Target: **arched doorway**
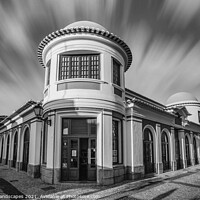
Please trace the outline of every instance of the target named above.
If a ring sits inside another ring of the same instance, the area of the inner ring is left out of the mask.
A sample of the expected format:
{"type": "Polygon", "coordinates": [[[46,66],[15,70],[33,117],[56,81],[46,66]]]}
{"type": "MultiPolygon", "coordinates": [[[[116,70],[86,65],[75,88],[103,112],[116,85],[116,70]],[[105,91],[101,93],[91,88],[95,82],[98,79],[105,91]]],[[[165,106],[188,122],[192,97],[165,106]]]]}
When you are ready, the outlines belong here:
{"type": "Polygon", "coordinates": [[[14,144],[13,149],[13,167],[16,167],[17,156],[17,152],[18,138],[18,132],[16,132],[14,138],[14,142],[13,146],[14,144]]]}
{"type": "Polygon", "coordinates": [[[189,141],[187,135],[185,138],[185,144],[186,154],[186,158],[187,166],[190,166],[191,165],[190,158],[190,152],[189,147],[190,149],[189,145],[189,141]]]}
{"type": "Polygon", "coordinates": [[[2,163],[3,156],[4,142],[4,137],[2,137],[1,148],[1,155],[0,162],[2,163]]]}
{"type": "Polygon", "coordinates": [[[143,159],[144,157],[144,162],[145,174],[152,173],[154,172],[154,163],[153,146],[153,140],[152,131],[151,133],[150,129],[146,128],[144,131],[143,148],[143,152],[144,154],[143,159]]]}
{"type": "Polygon", "coordinates": [[[5,163],[7,166],[8,162],[9,150],[10,136],[8,134],[7,139],[7,144],[6,157],[6,161],[5,163]]]}
{"type": "Polygon", "coordinates": [[[29,134],[29,130],[27,127],[24,134],[24,139],[23,152],[23,156],[22,169],[23,171],[27,171],[29,158],[29,140],[30,136],[29,134]]]}
{"type": "Polygon", "coordinates": [[[194,160],[195,164],[198,164],[198,159],[197,150],[197,146],[195,136],[193,139],[193,143],[194,147],[193,145],[194,149],[194,160]]]}
{"type": "Polygon", "coordinates": [[[162,155],[163,171],[168,170],[170,169],[169,154],[169,145],[168,138],[166,132],[163,132],[161,138],[162,154],[162,155]]]}

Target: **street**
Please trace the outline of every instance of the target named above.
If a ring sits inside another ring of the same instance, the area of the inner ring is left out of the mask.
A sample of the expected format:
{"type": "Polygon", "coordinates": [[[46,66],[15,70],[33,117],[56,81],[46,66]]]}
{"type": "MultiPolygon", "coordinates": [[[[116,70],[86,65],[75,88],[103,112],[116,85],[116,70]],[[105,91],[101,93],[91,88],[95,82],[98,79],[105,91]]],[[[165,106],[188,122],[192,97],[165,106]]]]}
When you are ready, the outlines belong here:
{"type": "Polygon", "coordinates": [[[49,185],[44,183],[39,179],[34,179],[28,176],[23,172],[17,172],[13,169],[10,169],[6,166],[0,166],[0,198],[3,199],[107,199],[124,200],[128,199],[143,200],[171,200],[175,199],[182,200],[195,200],[200,199],[200,166],[197,165],[192,167],[185,169],[172,172],[168,172],[149,178],[137,181],[126,181],[122,183],[114,185],[108,186],[100,186],[93,182],[67,182],[54,185],[49,185]]]}

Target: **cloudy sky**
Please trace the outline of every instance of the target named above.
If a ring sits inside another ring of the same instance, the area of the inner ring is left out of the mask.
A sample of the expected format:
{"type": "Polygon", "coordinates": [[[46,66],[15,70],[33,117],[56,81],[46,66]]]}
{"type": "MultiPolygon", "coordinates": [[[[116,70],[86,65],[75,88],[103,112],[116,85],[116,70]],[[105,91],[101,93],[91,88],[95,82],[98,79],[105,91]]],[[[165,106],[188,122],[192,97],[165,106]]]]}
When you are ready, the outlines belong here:
{"type": "Polygon", "coordinates": [[[78,20],[88,20],[96,22],[100,24],[124,40],[129,46],[133,54],[133,63],[126,75],[126,87],[152,99],[164,104],[169,96],[177,92],[185,91],[194,94],[200,101],[200,0],[96,0],[0,0],[0,115],[8,115],[31,99],[36,101],[42,99],[43,93],[44,70],[39,64],[37,58],[37,48],[41,40],[50,33],[78,20]]]}

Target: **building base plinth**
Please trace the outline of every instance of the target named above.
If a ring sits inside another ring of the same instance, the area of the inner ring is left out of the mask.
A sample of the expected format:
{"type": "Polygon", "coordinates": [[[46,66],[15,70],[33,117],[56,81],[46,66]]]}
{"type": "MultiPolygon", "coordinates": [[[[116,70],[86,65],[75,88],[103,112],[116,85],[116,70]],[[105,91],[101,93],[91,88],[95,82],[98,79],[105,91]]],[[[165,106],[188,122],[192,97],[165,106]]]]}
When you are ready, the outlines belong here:
{"type": "Polygon", "coordinates": [[[156,163],[155,166],[156,164],[155,169],[156,167],[156,173],[158,174],[162,174],[163,172],[163,163],[156,163]]]}
{"type": "Polygon", "coordinates": [[[44,181],[46,183],[52,184],[56,184],[60,182],[61,182],[61,169],[59,168],[54,169],[54,170],[51,168],[46,168],[46,166],[45,165],[41,165],[40,169],[41,173],[41,177],[42,181],[44,181]]]}
{"type": "Polygon", "coordinates": [[[176,171],[177,169],[177,162],[175,161],[171,161],[171,169],[172,171],[176,171]]]}
{"type": "Polygon", "coordinates": [[[28,164],[28,170],[27,171],[28,175],[34,178],[39,178],[40,176],[40,165],[34,165],[28,164]]]}
{"type": "Polygon", "coordinates": [[[122,181],[125,180],[125,171],[126,171],[124,166],[117,166],[113,168],[107,168],[97,167],[97,183],[101,185],[109,185],[117,183],[122,181]]]}
{"type": "Polygon", "coordinates": [[[132,167],[131,166],[127,166],[127,171],[126,169],[127,173],[127,179],[132,180],[136,180],[140,179],[144,177],[144,166],[134,166],[132,171],[132,167]]]}

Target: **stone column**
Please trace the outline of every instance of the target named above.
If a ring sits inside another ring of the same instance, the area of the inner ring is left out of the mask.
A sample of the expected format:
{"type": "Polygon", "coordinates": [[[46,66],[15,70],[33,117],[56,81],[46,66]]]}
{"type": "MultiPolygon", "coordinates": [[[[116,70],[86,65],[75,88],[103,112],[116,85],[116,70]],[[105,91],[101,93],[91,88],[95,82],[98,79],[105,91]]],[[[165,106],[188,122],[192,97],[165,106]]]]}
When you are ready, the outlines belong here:
{"type": "Polygon", "coordinates": [[[181,162],[180,165],[181,163],[181,168],[186,168],[187,166],[186,154],[185,145],[185,139],[184,130],[178,130],[179,139],[180,151],[181,162]]]}
{"type": "Polygon", "coordinates": [[[171,146],[170,144],[171,150],[171,168],[173,171],[177,170],[177,165],[175,155],[175,140],[174,129],[172,126],[171,129],[170,142],[171,146]]]}
{"type": "Polygon", "coordinates": [[[28,171],[28,175],[30,175],[32,177],[36,178],[40,176],[40,159],[41,141],[41,129],[42,121],[37,119],[34,119],[34,121],[32,121],[30,128],[30,135],[29,152],[29,158],[28,171]]]}
{"type": "Polygon", "coordinates": [[[161,141],[161,129],[160,124],[156,124],[156,173],[158,174],[163,173],[163,169],[162,156],[161,141]]]}

